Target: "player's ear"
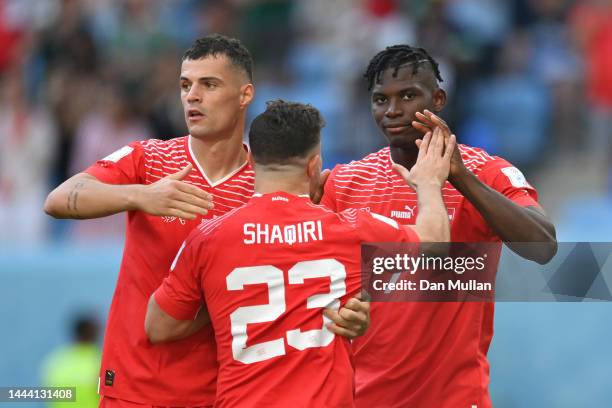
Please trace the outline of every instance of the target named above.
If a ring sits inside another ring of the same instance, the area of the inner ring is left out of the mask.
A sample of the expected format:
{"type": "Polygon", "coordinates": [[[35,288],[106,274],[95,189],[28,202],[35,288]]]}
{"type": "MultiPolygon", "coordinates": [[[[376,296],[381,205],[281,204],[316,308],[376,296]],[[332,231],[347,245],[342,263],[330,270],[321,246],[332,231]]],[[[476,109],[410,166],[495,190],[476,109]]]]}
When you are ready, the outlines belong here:
{"type": "Polygon", "coordinates": [[[317,154],[312,155],[308,160],[307,167],[306,169],[308,177],[311,178],[315,177],[321,173],[322,167],[322,162],[321,155],[317,153],[317,154]]]}
{"type": "Polygon", "coordinates": [[[244,85],[240,88],[240,108],[245,110],[252,101],[254,97],[255,90],[253,84],[249,83],[244,85]]]}
{"type": "Polygon", "coordinates": [[[445,91],[443,89],[438,87],[434,92],[433,97],[433,112],[436,113],[441,112],[447,101],[447,95],[445,91]]]}

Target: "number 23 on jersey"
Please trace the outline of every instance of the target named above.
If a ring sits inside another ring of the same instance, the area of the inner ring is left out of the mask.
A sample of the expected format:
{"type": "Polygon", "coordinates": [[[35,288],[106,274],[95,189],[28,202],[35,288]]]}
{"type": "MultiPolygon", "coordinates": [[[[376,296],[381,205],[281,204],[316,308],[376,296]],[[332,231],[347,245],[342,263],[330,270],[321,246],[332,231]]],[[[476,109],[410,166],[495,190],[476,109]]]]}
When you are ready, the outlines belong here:
{"type": "MultiPolygon", "coordinates": [[[[262,265],[236,268],[226,277],[227,289],[232,291],[243,290],[245,285],[262,284],[267,284],[268,288],[269,304],[239,307],[230,314],[232,341],[232,351],[234,359],[246,364],[254,363],[286,354],[285,343],[283,337],[247,346],[247,324],[272,322],[277,319],[286,311],[285,290],[285,284],[282,270],[272,265],[262,265]]],[[[306,309],[323,308],[331,308],[338,311],[340,303],[339,298],[346,294],[346,270],[343,264],[334,259],[315,260],[298,262],[288,270],[288,285],[302,285],[306,279],[330,277],[330,283],[329,292],[313,294],[306,299],[306,309]]],[[[323,326],[319,329],[302,331],[299,327],[286,332],[287,344],[292,347],[301,351],[315,347],[325,347],[333,341],[334,335],[326,326],[331,321],[323,315],[323,326]]]]}

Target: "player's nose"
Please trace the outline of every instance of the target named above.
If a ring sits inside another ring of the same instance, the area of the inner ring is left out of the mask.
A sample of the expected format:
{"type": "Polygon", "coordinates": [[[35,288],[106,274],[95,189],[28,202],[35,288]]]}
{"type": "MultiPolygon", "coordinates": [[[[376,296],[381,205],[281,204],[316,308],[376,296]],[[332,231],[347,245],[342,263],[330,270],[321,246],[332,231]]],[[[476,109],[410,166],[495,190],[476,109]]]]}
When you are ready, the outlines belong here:
{"type": "Polygon", "coordinates": [[[397,103],[392,100],[389,104],[385,112],[385,116],[391,118],[400,117],[403,113],[398,103],[397,103]]]}
{"type": "Polygon", "coordinates": [[[190,88],[190,89],[187,95],[187,101],[190,102],[200,102],[202,99],[202,93],[200,87],[195,84],[190,88]]]}

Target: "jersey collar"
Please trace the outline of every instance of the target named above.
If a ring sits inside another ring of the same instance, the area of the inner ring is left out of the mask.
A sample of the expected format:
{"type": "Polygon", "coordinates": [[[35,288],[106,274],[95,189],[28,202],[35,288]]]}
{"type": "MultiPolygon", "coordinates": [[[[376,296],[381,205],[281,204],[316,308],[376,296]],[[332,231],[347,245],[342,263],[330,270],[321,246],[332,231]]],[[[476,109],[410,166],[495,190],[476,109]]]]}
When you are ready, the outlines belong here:
{"type": "MultiPolygon", "coordinates": [[[[200,164],[197,160],[195,155],[192,149],[192,137],[190,134],[187,138],[187,142],[189,154],[193,162],[205,180],[211,187],[215,187],[221,185],[243,169],[248,165],[248,160],[239,166],[234,170],[222,178],[213,183],[207,176],[200,164]]],[[[243,147],[245,151],[249,152],[249,148],[247,144],[243,143],[243,147]]]]}

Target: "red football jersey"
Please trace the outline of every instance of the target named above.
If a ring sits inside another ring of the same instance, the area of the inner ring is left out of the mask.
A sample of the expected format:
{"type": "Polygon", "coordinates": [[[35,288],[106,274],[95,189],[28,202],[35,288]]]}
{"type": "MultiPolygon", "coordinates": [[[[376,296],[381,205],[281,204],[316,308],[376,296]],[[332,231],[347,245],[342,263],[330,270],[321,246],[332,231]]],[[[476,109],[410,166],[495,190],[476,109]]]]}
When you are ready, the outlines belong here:
{"type": "MultiPolygon", "coordinates": [[[[116,288],[111,305],[105,336],[100,377],[100,393],[105,396],[152,405],[213,405],[217,370],[214,336],[211,330],[205,330],[187,339],[177,342],[152,346],[144,330],[144,321],[149,297],[162,282],[178,249],[189,233],[204,220],[200,217],[192,221],[171,217],[157,217],[138,211],[132,211],[127,213],[127,228],[124,252],[116,288]]],[[[196,161],[190,147],[190,137],[182,137],[167,141],[153,140],[132,143],[111,154],[85,171],[103,182],[115,184],[150,184],[183,168],[191,162],[194,170],[183,180],[212,194],[215,207],[204,218],[217,217],[247,202],[252,197],[254,177],[251,167],[246,163],[227,177],[215,183],[210,183],[196,161]]]]}
{"type": "MultiPolygon", "coordinates": [[[[466,407],[491,408],[489,389],[489,366],[486,356],[493,333],[493,304],[476,302],[456,303],[382,303],[372,303],[371,312],[372,323],[367,333],[353,342],[356,374],[356,407],[415,408],[451,408],[466,407]]],[[[418,211],[416,193],[393,171],[389,148],[387,147],[358,161],[335,167],[326,184],[322,203],[336,211],[352,208],[365,208],[393,219],[402,224],[414,224],[418,211]]],[[[458,145],[466,167],[487,184],[521,206],[537,206],[537,192],[527,182],[520,171],[501,158],[491,156],[481,149],[458,145]]],[[[496,236],[473,205],[447,181],[442,192],[451,222],[451,242],[500,242],[500,237],[496,236]]]]}
{"type": "Polygon", "coordinates": [[[350,210],[337,214],[322,206],[312,204],[309,198],[279,192],[255,197],[245,206],[204,224],[191,234],[173,264],[173,271],[154,295],[160,307],[175,318],[185,320],[194,318],[201,304],[205,300],[216,336],[219,366],[216,407],[354,407],[354,375],[348,339],[333,335],[325,325],[330,321],[321,314],[325,307],[336,308],[359,291],[361,279],[360,244],[365,241],[419,242],[416,233],[411,229],[400,226],[394,221],[363,210],[350,210]]]}

